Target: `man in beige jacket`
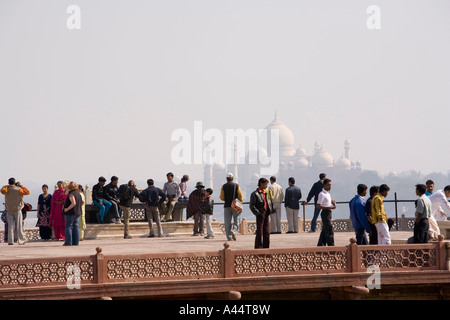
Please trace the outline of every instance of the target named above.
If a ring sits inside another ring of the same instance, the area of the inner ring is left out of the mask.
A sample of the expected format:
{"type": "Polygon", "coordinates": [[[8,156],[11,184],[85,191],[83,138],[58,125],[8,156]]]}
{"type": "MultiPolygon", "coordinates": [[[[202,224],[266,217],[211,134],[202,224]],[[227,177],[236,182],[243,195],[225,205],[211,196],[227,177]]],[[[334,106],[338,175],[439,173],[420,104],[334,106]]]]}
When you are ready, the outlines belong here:
{"type": "Polygon", "coordinates": [[[275,234],[282,234],[281,225],[281,210],[282,206],[281,205],[283,201],[284,197],[283,189],[280,185],[276,183],[276,177],[272,176],[270,179],[271,185],[269,189],[272,194],[272,201],[275,212],[270,215],[270,233],[275,234]]]}
{"type": "Polygon", "coordinates": [[[22,213],[21,211],[24,206],[23,197],[25,195],[29,195],[30,193],[26,187],[22,186],[20,182],[16,182],[15,178],[10,178],[8,182],[9,184],[5,186],[1,189],[1,193],[5,195],[5,207],[7,212],[8,234],[8,245],[14,245],[14,234],[17,237],[19,245],[25,244],[24,239],[22,213]]]}

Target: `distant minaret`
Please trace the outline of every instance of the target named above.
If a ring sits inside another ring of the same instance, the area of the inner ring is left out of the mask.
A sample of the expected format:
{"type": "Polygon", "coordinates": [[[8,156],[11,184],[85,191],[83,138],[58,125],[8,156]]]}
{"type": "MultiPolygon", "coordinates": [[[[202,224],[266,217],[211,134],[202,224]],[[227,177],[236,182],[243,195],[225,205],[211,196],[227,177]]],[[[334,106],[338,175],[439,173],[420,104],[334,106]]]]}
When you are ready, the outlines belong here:
{"type": "Polygon", "coordinates": [[[212,187],[214,184],[213,168],[213,164],[211,160],[211,147],[209,143],[208,145],[205,151],[206,151],[206,156],[207,160],[205,165],[204,166],[204,180],[206,184],[212,187]]]}
{"type": "Polygon", "coordinates": [[[345,142],[345,158],[350,160],[350,144],[349,139],[346,139],[345,142]]]}

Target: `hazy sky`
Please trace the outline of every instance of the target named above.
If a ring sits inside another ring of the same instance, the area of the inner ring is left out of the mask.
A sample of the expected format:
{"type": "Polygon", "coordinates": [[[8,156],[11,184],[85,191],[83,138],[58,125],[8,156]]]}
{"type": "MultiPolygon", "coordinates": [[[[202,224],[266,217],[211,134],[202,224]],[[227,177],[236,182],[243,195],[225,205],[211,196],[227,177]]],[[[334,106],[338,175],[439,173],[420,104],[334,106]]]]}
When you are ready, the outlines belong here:
{"type": "Polygon", "coordinates": [[[99,176],[164,180],[166,171],[203,178],[201,166],[174,166],[170,156],[175,143],[171,141],[171,133],[178,128],[193,130],[194,120],[202,120],[204,129],[263,128],[272,121],[276,110],[279,118],[295,134],[295,147],[302,145],[310,155],[317,140],[337,159],[342,153],[345,139],[350,139],[352,159],[361,161],[363,168],[384,173],[414,169],[423,173],[438,172],[448,173],[450,160],[448,147],[450,112],[450,2],[446,0],[356,0],[352,1],[318,0],[188,0],[130,1],[0,0],[0,144],[0,185],[12,176],[19,179],[51,184],[60,179],[92,182],[99,176]],[[81,11],[81,30],[69,30],[66,23],[71,15],[66,12],[68,5],[78,5],[81,11]],[[366,23],[370,15],[366,11],[370,5],[380,6],[381,30],[368,30],[366,23]]]}

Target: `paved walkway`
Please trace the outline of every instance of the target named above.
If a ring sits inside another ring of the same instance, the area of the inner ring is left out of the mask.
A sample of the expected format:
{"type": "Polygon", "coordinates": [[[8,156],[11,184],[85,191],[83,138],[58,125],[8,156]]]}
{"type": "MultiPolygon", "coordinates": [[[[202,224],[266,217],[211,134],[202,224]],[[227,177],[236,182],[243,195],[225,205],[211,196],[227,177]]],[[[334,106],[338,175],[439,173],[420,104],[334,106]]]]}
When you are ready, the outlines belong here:
{"type": "MultiPolygon", "coordinates": [[[[92,255],[96,253],[96,248],[101,246],[104,254],[129,254],[171,252],[206,251],[214,251],[223,249],[223,245],[226,241],[225,235],[218,235],[213,239],[204,239],[203,237],[185,236],[174,236],[162,238],[157,238],[135,237],[132,239],[115,239],[85,240],[81,242],[79,246],[65,247],[62,241],[52,241],[48,242],[36,241],[32,241],[28,242],[24,245],[15,244],[11,246],[6,243],[0,243],[0,260],[11,259],[25,259],[45,257],[76,256],[81,256],[92,255]]],[[[281,234],[271,235],[271,248],[316,247],[320,232],[315,233],[281,234]]],[[[254,249],[254,235],[238,235],[237,241],[230,241],[230,249],[254,249]]],[[[348,245],[350,238],[354,237],[354,232],[335,232],[335,244],[338,246],[348,245]]],[[[406,239],[412,235],[412,232],[392,231],[391,234],[392,239],[406,239]]]]}

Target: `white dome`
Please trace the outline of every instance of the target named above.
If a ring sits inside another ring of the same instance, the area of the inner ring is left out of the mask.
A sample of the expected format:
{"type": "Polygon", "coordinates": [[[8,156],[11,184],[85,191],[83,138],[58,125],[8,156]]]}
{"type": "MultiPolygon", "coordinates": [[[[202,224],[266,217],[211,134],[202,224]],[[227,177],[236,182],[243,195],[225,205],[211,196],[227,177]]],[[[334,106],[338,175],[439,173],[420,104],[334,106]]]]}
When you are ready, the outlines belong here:
{"type": "Polygon", "coordinates": [[[303,157],[299,159],[295,162],[295,168],[304,168],[308,167],[308,160],[304,157],[303,157]]]}
{"type": "Polygon", "coordinates": [[[297,157],[306,156],[307,154],[306,150],[302,147],[300,146],[296,151],[296,155],[297,157]]]}
{"type": "Polygon", "coordinates": [[[349,170],[351,169],[351,165],[352,165],[351,161],[343,156],[342,156],[336,161],[335,166],[340,169],[349,170]]]}
{"type": "Polygon", "coordinates": [[[312,158],[312,165],[315,167],[333,167],[333,157],[327,152],[322,148],[320,148],[314,155],[312,158]]]}
{"type": "Polygon", "coordinates": [[[268,130],[268,141],[270,146],[270,132],[269,130],[274,129],[279,129],[279,138],[280,156],[287,157],[294,156],[295,152],[294,147],[294,137],[290,129],[278,120],[277,115],[275,115],[275,119],[264,129],[268,130]]]}

